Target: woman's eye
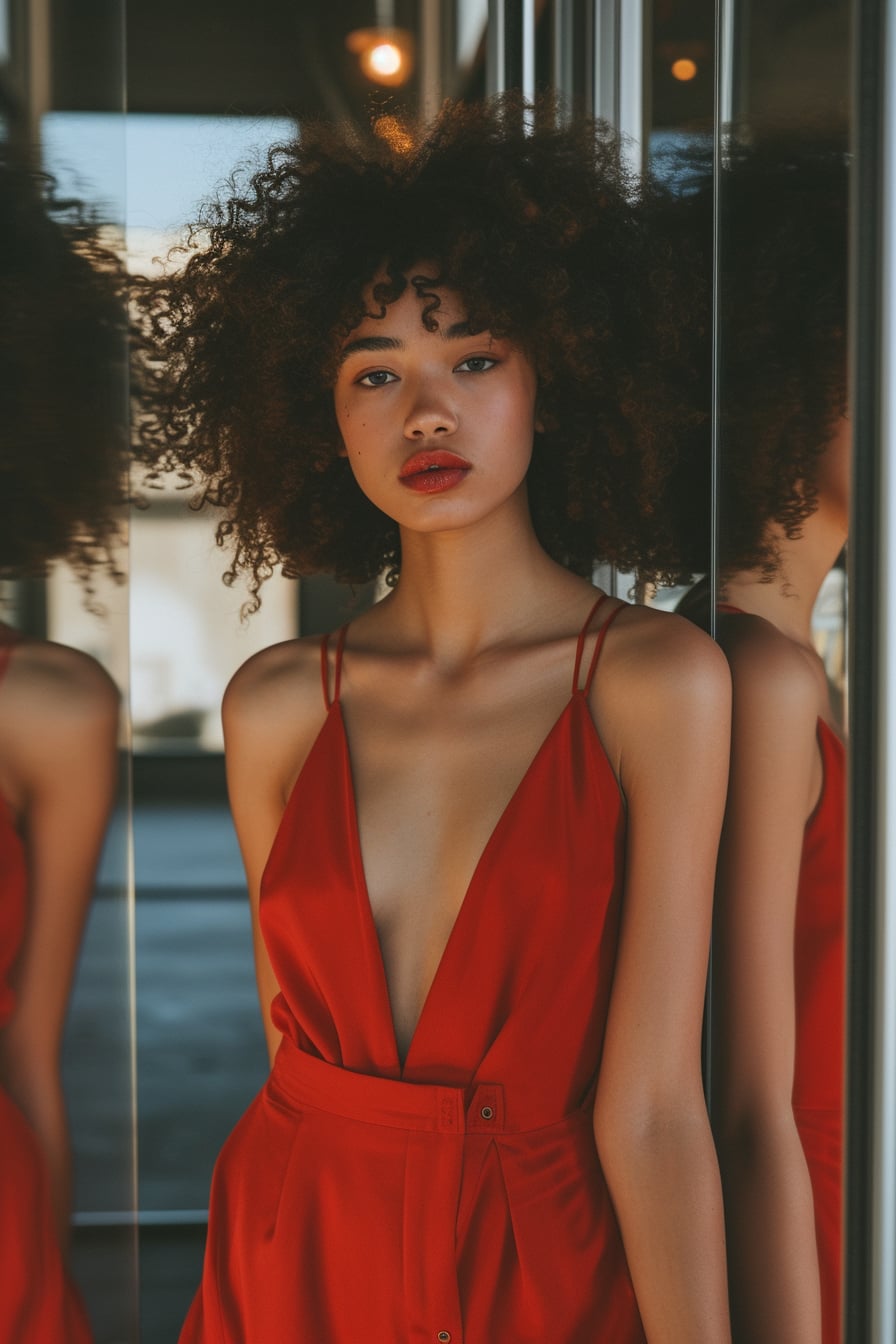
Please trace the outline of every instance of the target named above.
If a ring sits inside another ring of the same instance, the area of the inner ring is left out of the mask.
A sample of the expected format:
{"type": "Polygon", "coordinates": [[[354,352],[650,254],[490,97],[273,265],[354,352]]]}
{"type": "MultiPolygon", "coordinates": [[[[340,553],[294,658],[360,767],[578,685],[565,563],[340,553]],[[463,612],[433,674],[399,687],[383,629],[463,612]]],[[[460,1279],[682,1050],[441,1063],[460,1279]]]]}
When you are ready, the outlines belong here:
{"type": "Polygon", "coordinates": [[[471,356],[457,366],[459,370],[468,371],[474,373],[485,372],[499,362],[496,359],[484,356],[471,356]]]}
{"type": "Polygon", "coordinates": [[[396,379],[397,376],[386,370],[374,370],[364,375],[357,380],[359,385],[371,387],[381,387],[396,379]]]}

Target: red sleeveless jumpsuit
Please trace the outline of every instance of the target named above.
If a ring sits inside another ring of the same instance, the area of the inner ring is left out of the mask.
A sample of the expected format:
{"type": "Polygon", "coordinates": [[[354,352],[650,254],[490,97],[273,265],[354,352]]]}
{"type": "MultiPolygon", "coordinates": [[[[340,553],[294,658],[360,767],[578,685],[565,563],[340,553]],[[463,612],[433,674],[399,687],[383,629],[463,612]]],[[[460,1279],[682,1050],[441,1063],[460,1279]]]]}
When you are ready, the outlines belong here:
{"type": "Polygon", "coordinates": [[[625,826],[621,793],[592,721],[587,699],[610,616],[599,632],[583,683],[579,686],[587,633],[597,602],[579,638],[570,699],[545,739],[489,839],[464,898],[402,1068],[395,1041],[385,973],[362,870],[350,761],[339,698],[344,629],[337,644],[333,699],[329,697],[326,638],[321,651],[327,717],[294,786],[262,879],[260,921],[281,991],[272,1004],[273,1020],[285,1036],[268,1081],[229,1137],[214,1169],[204,1276],[181,1336],[181,1344],[600,1344],[643,1344],[644,1338],[616,1220],[596,1153],[591,1114],[615,960],[621,899],[625,826]]]}
{"type": "MultiPolygon", "coordinates": [[[[78,1295],[66,1277],[58,1244],[45,1159],[35,1135],[19,1108],[0,1086],[0,1316],[0,1344],[89,1344],[90,1332],[78,1295]]],[[[0,1033],[12,1015],[16,1003],[9,979],[25,933],[27,882],[24,848],[5,799],[0,796],[0,1033]]],[[[0,683],[6,670],[12,646],[6,631],[0,632],[0,683]]]]}

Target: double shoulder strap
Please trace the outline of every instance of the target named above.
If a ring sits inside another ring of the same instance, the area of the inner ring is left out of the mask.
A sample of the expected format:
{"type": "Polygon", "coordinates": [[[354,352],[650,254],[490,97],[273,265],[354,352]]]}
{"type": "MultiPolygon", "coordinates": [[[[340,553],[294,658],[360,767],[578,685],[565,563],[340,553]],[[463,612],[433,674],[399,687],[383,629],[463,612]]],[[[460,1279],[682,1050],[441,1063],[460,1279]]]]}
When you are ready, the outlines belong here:
{"type": "MultiPolygon", "coordinates": [[[[348,626],[344,625],[338,632],[335,653],[334,683],[332,697],[329,688],[329,634],[323,635],[320,646],[321,676],[324,700],[327,710],[339,700],[344,648],[348,626]]],[[[608,629],[625,604],[619,603],[599,628],[581,692],[586,696],[590,693],[600,654],[608,629]]],[[[607,594],[601,594],[590,609],[578,638],[572,684],[573,695],[578,691],[585,645],[594,617],[606,599],[607,594]]]]}
{"type": "MultiPolygon", "coordinates": [[[[610,613],[599,628],[581,692],[585,697],[589,695],[600,655],[607,632],[613,621],[624,608],[625,603],[619,603],[610,613]]],[[[607,594],[601,594],[590,610],[578,638],[572,684],[572,694],[578,691],[585,644],[590,631],[593,619],[607,598],[607,594]]]]}

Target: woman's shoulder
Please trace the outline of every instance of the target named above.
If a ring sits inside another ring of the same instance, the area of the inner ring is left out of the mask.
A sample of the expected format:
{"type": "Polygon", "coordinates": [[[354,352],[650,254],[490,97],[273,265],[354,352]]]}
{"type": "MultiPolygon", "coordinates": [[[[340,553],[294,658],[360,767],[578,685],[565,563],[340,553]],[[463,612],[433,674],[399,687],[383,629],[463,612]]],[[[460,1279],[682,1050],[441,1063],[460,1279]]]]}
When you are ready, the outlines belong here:
{"type": "Polygon", "coordinates": [[[714,640],[684,616],[649,606],[626,603],[616,619],[602,659],[605,663],[604,676],[629,687],[629,694],[636,689],[646,694],[692,693],[700,696],[715,687],[727,689],[730,679],[725,657],[714,640]]]}
{"type": "Polygon", "coordinates": [[[591,690],[590,706],[597,729],[623,788],[629,796],[642,778],[661,779],[695,759],[699,761],[706,742],[726,751],[730,728],[731,684],[725,657],[712,640],[685,618],[654,608],[626,604],[612,623],[591,690]]]}
{"type": "Polygon", "coordinates": [[[287,640],[266,647],[248,658],[232,676],[224,694],[224,711],[241,716],[245,714],[275,712],[285,703],[315,699],[323,704],[323,687],[321,667],[321,637],[316,635],[287,640]]]}
{"type": "Polygon", "coordinates": [[[115,682],[94,657],[68,646],[31,637],[18,639],[12,647],[0,688],[0,767],[3,792],[14,807],[25,807],[25,798],[49,789],[58,794],[63,787],[85,795],[95,789],[105,789],[114,765],[119,723],[120,695],[115,682]]]}
{"type": "Polygon", "coordinates": [[[292,758],[303,741],[318,728],[326,711],[321,666],[321,640],[318,635],[282,641],[259,651],[239,667],[226,688],[222,704],[222,718],[227,749],[251,743],[254,751],[292,758]]]}
{"type": "Polygon", "coordinates": [[[12,717],[19,721],[34,717],[57,726],[63,723],[117,716],[120,699],[119,690],[111,676],[94,657],[78,649],[48,640],[25,637],[12,644],[0,692],[12,717]]]}
{"type": "Polygon", "coordinates": [[[827,694],[822,672],[816,654],[782,631],[771,620],[746,612],[722,617],[719,622],[718,638],[729,665],[735,696],[742,712],[759,707],[770,716],[792,716],[814,722],[827,694]]]}

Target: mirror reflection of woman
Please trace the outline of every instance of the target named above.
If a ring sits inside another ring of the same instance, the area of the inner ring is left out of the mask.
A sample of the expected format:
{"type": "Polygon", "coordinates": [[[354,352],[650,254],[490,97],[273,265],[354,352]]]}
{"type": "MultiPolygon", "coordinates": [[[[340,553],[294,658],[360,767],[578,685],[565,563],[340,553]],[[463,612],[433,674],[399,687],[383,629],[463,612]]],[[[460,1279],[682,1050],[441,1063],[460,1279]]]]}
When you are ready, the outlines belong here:
{"type": "Polygon", "coordinates": [[[394,124],[351,140],[311,126],[212,219],[208,243],[159,295],[175,393],[166,424],[184,437],[159,463],[197,471],[226,511],[222,532],[254,587],[279,562],[290,573],[328,570],[356,583],[386,571],[389,593],[332,638],[291,640],[260,653],[236,674],[224,701],[228,783],[255,918],[257,973],[272,1059],[272,1075],[225,1145],[214,1172],[204,1278],[181,1337],[184,1343],[377,1340],[721,1343],[729,1337],[720,1188],[701,1086],[699,1044],[714,868],[728,753],[729,678],[719,651],[686,621],[608,598],[589,582],[595,557],[650,568],[647,500],[670,452],[675,412],[651,341],[673,338],[668,262],[650,263],[612,136],[589,126],[553,130],[543,107],[530,134],[515,102],[446,110],[424,139],[394,124]]]}
{"type": "MultiPolygon", "coordinates": [[[[65,1268],[71,1200],[71,1158],[59,1059],[63,1027],[99,856],[115,791],[118,693],[94,659],[71,648],[24,634],[4,619],[0,608],[0,1262],[0,1344],[89,1344],[87,1315],[65,1268]]],[[[53,559],[68,559],[87,586],[97,565],[110,569],[109,548],[116,536],[115,511],[121,497],[121,432],[114,413],[122,367],[122,308],[114,260],[105,253],[76,203],[56,200],[49,180],[0,159],[0,394],[3,409],[0,445],[0,580],[42,575],[53,559]]]]}
{"type": "MultiPolygon", "coordinates": [[[[842,1116],[844,1059],[845,759],[835,700],[811,627],[816,599],[847,541],[851,433],[846,401],[847,172],[842,154],[818,143],[788,144],[765,133],[751,148],[733,141],[722,181],[720,556],[721,566],[717,635],[733,673],[732,771],[719,862],[714,949],[714,1118],[725,1190],[734,1337],[745,1344],[835,1344],[841,1339],[842,1116]]],[[[684,603],[700,615],[706,586],[684,603]]],[[[708,209],[709,188],[687,208],[708,209]]]]}

